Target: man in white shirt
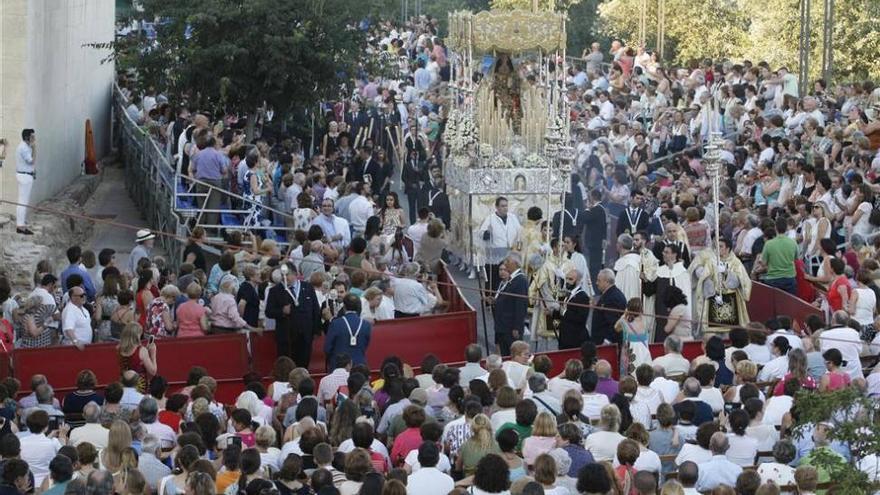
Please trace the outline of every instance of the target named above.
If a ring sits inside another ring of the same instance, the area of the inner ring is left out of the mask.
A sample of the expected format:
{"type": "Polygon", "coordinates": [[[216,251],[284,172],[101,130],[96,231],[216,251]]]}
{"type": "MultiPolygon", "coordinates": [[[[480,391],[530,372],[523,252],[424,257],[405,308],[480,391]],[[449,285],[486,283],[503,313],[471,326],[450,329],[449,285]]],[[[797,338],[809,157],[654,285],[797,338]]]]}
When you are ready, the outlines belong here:
{"type": "Polygon", "coordinates": [[[332,372],[321,379],[318,388],[317,397],[320,405],[326,406],[332,402],[340,388],[347,385],[351,367],[351,357],[347,354],[338,354],[334,359],[334,368],[332,372]]]}
{"type": "Polygon", "coordinates": [[[86,296],[85,290],[81,287],[77,286],[70,289],[69,292],[70,301],[65,307],[62,313],[62,327],[64,338],[66,343],[76,346],[80,351],[84,350],[86,344],[92,344],[93,331],[91,325],[91,318],[87,310],[83,307],[86,296]]]}
{"type": "Polygon", "coordinates": [[[144,396],[144,395],[137,391],[137,386],[140,378],[137,372],[132,370],[128,370],[123,373],[121,381],[123,388],[123,395],[120,404],[121,408],[126,410],[133,411],[138,408],[140,403],[144,396]]]}
{"type": "Polygon", "coordinates": [[[562,406],[560,401],[553,396],[547,389],[547,377],[542,373],[535,373],[528,378],[529,390],[533,393],[529,399],[533,401],[537,407],[538,412],[546,411],[555,417],[562,413],[562,406]]]}
{"type": "Polygon", "coordinates": [[[670,376],[686,374],[690,371],[690,362],[681,355],[682,343],[679,337],[670,334],[664,341],[664,348],[665,354],[654,359],[652,363],[655,370],[660,367],[664,370],[666,376],[670,376]]]}
{"type": "Polygon", "coordinates": [[[109,430],[101,425],[99,422],[101,410],[99,405],[94,402],[90,402],[83,407],[83,419],[86,421],[84,425],[71,430],[69,443],[74,447],[84,442],[90,443],[100,450],[104,448],[108,445],[109,435],[109,430]]]}
{"type": "Polygon", "coordinates": [[[407,478],[407,495],[445,495],[454,489],[454,480],[448,475],[443,473],[436,467],[440,459],[440,452],[438,447],[435,443],[429,442],[425,442],[418,448],[418,462],[421,467],[407,478]]]}
{"type": "Polygon", "coordinates": [[[430,209],[423,207],[418,210],[418,221],[407,228],[407,235],[413,242],[414,255],[419,252],[420,244],[421,240],[427,232],[428,224],[430,220],[430,209]]]}
{"type": "Polygon", "coordinates": [[[470,381],[478,378],[488,373],[480,364],[482,357],[482,347],[476,344],[469,344],[465,350],[465,354],[466,362],[464,366],[460,368],[459,380],[460,386],[467,387],[470,381]]]}
{"type": "Polygon", "coordinates": [[[27,207],[30,203],[31,192],[35,178],[36,140],[35,131],[32,129],[23,129],[21,135],[23,140],[18,146],[16,150],[16,179],[18,183],[18,205],[16,208],[16,232],[20,234],[29,235],[34,234],[27,226],[27,207]]]}
{"type": "Polygon", "coordinates": [[[697,482],[695,487],[701,492],[705,493],[713,490],[720,485],[735,486],[737,478],[743,469],[739,466],[729,461],[725,455],[729,448],[729,441],[725,433],[721,432],[717,432],[712,435],[710,441],[709,450],[712,452],[713,456],[709,461],[699,464],[698,467],[699,472],[697,482]]]}
{"type": "Polygon", "coordinates": [[[664,402],[663,396],[656,390],[650,387],[654,379],[654,371],[652,366],[645,364],[640,366],[636,370],[636,379],[638,383],[638,388],[632,402],[641,402],[647,405],[652,415],[656,414],[658,406],[664,402]]]}
{"type": "Polygon", "coordinates": [[[355,186],[357,194],[350,203],[349,208],[349,216],[351,225],[356,235],[364,233],[366,222],[374,213],[374,207],[371,199],[371,186],[369,182],[360,183],[355,186]]]}
{"type": "Polygon", "coordinates": [[[614,116],[614,104],[610,101],[608,93],[605,91],[598,91],[599,107],[599,116],[604,122],[609,123],[613,120],[614,116]]]}
{"type": "Polygon", "coordinates": [[[505,197],[501,196],[495,200],[495,212],[486,217],[478,230],[480,237],[485,244],[486,256],[486,263],[485,268],[488,279],[487,290],[496,291],[501,280],[498,274],[499,265],[520,241],[521,225],[515,214],[508,212],[508,201],[505,197]]]}
{"type": "Polygon", "coordinates": [[[790,348],[788,340],[783,336],[778,336],[773,339],[772,343],[771,352],[774,357],[763,366],[757,377],[758,382],[767,382],[782,379],[788,372],[789,364],[788,353],[790,348]]]}
{"type": "Polygon", "coordinates": [[[673,404],[680,391],[680,386],[678,382],[666,378],[666,370],[662,367],[658,365],[654,365],[654,373],[655,377],[649,387],[659,392],[665,402],[669,404],[673,404]]]}
{"type": "Polygon", "coordinates": [[[847,364],[841,368],[848,373],[852,379],[864,377],[860,359],[860,353],[863,345],[859,333],[846,325],[849,320],[849,316],[846,312],[841,310],[834,313],[832,317],[832,327],[826,330],[822,331],[819,337],[820,345],[820,350],[824,352],[831,348],[835,348],[839,350],[847,364]]]}
{"type": "Polygon", "coordinates": [[[391,282],[394,292],[393,302],[395,318],[415,317],[431,311],[437,305],[437,298],[418,280],[414,278],[419,275],[420,267],[417,263],[411,262],[403,266],[400,277],[392,277],[391,282]]]}
{"type": "Polygon", "coordinates": [[[351,238],[351,234],[348,221],[334,214],[334,201],[325,197],[321,204],[321,214],[317,216],[312,220],[312,224],[321,227],[324,235],[329,240],[333,247],[339,251],[344,251],[350,243],[351,238]]]}
{"type": "Polygon", "coordinates": [[[159,441],[162,448],[167,450],[173,448],[176,443],[176,436],[173,429],[167,425],[158,421],[157,416],[159,411],[158,402],[153,397],[144,397],[140,402],[138,406],[139,417],[146,433],[155,436],[159,441]]]}
{"type": "Polygon", "coordinates": [[[779,328],[771,334],[767,336],[766,345],[768,349],[772,351],[773,342],[776,337],[780,336],[785,337],[789,342],[790,349],[804,349],[803,343],[800,336],[797,335],[791,330],[792,322],[791,318],[787,316],[778,316],[776,320],[779,326],[779,328]]]}
{"type": "Polygon", "coordinates": [[[580,381],[583,394],[581,395],[583,404],[581,413],[592,420],[597,419],[601,416],[601,411],[603,407],[609,404],[609,398],[604,394],[594,392],[598,383],[598,376],[593,370],[586,370],[581,374],[580,381]]]}
{"type": "Polygon", "coordinates": [[[19,457],[27,463],[34,477],[34,486],[40,486],[45,478],[49,475],[49,464],[63,444],[67,442],[66,434],[68,429],[67,425],[61,425],[56,432],[48,432],[49,416],[45,411],[37,410],[29,415],[26,422],[30,434],[20,437],[21,450],[19,457]]]}

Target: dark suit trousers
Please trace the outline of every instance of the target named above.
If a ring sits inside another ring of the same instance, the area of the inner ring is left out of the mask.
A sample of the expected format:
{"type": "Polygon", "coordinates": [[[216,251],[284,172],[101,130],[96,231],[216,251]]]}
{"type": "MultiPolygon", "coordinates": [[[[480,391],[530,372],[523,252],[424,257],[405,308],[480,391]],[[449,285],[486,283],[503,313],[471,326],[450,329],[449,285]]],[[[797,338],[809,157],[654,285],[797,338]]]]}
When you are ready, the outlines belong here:
{"type": "Polygon", "coordinates": [[[291,344],[291,357],[297,366],[308,369],[311,358],[313,339],[310,333],[307,336],[300,332],[296,332],[292,337],[291,344]]]}
{"type": "Polygon", "coordinates": [[[590,274],[591,283],[596,294],[600,293],[596,285],[596,281],[598,273],[603,267],[603,250],[601,244],[597,245],[590,245],[586,246],[586,253],[589,274],[590,274]]]}
{"type": "Polygon", "coordinates": [[[495,342],[498,346],[500,355],[503,356],[510,356],[510,347],[514,340],[512,334],[508,332],[498,333],[496,328],[495,338],[495,342]]]}

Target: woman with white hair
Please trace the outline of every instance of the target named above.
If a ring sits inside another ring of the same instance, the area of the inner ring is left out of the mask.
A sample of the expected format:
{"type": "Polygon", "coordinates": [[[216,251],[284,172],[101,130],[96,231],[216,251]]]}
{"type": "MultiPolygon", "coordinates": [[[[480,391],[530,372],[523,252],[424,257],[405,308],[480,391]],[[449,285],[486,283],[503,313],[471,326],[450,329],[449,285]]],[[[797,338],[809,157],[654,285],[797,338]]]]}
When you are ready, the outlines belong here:
{"type": "Polygon", "coordinates": [[[246,409],[251,415],[253,421],[260,425],[272,425],[272,408],[264,404],[253,391],[247,390],[239,395],[234,406],[238,409],[246,409]]]}
{"type": "Polygon", "coordinates": [[[600,430],[593,433],[587,437],[584,444],[584,448],[590,451],[597,462],[606,461],[612,461],[616,456],[618,444],[626,438],[618,432],[621,421],[621,413],[616,405],[610,404],[603,407],[600,414],[600,430]]]}
{"type": "Polygon", "coordinates": [[[236,278],[232,276],[226,276],[221,280],[218,293],[211,298],[211,312],[209,316],[211,324],[211,333],[227,333],[236,332],[244,329],[249,330],[254,330],[240,315],[235,298],[238,283],[236,278]]]}

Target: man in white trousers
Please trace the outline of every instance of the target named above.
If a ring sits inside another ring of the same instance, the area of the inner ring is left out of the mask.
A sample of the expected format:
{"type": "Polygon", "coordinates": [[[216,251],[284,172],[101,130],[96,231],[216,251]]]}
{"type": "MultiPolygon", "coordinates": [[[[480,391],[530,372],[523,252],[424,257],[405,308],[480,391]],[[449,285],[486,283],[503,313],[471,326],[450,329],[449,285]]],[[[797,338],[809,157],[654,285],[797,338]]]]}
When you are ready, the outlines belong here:
{"type": "Polygon", "coordinates": [[[20,234],[29,235],[33,235],[33,233],[27,226],[26,220],[27,214],[27,207],[30,203],[31,192],[35,178],[36,138],[34,129],[24,129],[22,132],[22,141],[18,146],[16,152],[16,177],[18,184],[18,205],[16,209],[16,232],[20,234]]]}

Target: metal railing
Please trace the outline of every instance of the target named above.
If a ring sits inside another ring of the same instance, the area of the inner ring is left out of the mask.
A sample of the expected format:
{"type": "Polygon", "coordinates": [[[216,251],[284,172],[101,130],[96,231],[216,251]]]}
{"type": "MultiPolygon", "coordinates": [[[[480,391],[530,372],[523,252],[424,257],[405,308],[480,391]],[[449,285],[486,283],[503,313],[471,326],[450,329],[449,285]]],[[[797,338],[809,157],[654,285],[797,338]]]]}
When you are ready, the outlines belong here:
{"type": "MultiPolygon", "coordinates": [[[[294,229],[286,225],[286,220],[294,218],[289,213],[186,175],[182,174],[180,168],[146,129],[131,118],[126,110],[128,101],[117,85],[113,86],[113,141],[127,169],[125,176],[126,189],[153,229],[171,235],[159,236],[158,242],[167,255],[172,266],[176,268],[182,257],[184,243],[179,239],[189,237],[194,227],[201,226],[207,231],[209,244],[224,242],[223,231],[244,230],[258,234],[265,239],[273,239],[283,248],[289,246],[288,236],[294,229]],[[244,221],[250,209],[256,205],[263,209],[265,222],[245,228],[244,221]],[[221,195],[220,208],[210,209],[206,208],[209,195],[221,195]],[[219,222],[205,223],[215,215],[219,222]]],[[[233,170],[231,176],[236,177],[233,170]]]]}

